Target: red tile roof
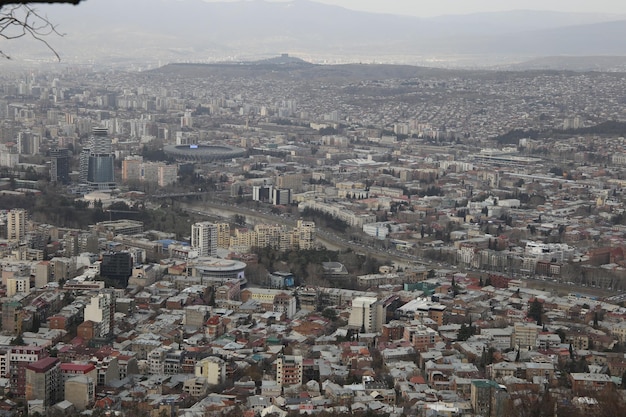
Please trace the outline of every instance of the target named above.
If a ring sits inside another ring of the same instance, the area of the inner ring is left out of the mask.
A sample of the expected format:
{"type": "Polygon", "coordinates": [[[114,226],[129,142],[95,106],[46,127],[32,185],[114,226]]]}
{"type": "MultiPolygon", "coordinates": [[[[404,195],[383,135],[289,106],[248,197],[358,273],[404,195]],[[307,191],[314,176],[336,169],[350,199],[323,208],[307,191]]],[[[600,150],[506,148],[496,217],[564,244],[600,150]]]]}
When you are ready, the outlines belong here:
{"type": "Polygon", "coordinates": [[[94,365],[92,364],[65,363],[62,363],[60,366],[61,371],[64,372],[63,371],[75,373],[80,372],[86,373],[91,372],[91,371],[96,369],[94,365]]]}
{"type": "Polygon", "coordinates": [[[55,357],[48,357],[39,360],[30,364],[26,366],[26,370],[27,369],[40,373],[46,372],[55,366],[59,361],[59,359],[55,357]]]}

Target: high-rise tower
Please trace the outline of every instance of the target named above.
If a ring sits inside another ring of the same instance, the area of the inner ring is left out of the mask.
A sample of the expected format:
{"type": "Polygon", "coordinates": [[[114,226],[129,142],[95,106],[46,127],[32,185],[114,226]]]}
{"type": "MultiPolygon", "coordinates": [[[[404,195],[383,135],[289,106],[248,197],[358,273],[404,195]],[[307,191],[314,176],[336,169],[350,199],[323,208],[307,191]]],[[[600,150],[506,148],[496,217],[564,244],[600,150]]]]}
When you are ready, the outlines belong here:
{"type": "Polygon", "coordinates": [[[115,188],[114,167],[114,155],[112,152],[112,147],[111,140],[108,136],[107,128],[95,127],[90,138],[88,146],[83,149],[80,156],[80,170],[79,181],[86,183],[97,189],[108,189],[115,188]]]}
{"type": "Polygon", "coordinates": [[[26,210],[22,209],[11,209],[7,214],[7,240],[21,240],[25,237],[26,233],[26,224],[27,214],[26,210]]]}
{"type": "Polygon", "coordinates": [[[209,222],[200,222],[192,225],[191,230],[191,246],[196,249],[198,249],[199,256],[216,256],[217,252],[218,228],[216,224],[209,222]]]}
{"type": "Polygon", "coordinates": [[[65,148],[55,148],[50,151],[51,161],[50,169],[50,173],[51,181],[60,183],[65,184],[69,183],[70,179],[70,151],[65,148]]]}

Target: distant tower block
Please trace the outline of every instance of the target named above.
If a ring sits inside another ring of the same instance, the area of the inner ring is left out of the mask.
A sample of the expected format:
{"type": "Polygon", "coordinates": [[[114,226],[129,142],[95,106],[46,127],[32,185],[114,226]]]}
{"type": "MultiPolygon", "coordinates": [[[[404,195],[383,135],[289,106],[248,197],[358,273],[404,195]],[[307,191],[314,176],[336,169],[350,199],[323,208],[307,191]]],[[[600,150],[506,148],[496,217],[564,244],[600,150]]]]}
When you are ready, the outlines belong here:
{"type": "Polygon", "coordinates": [[[96,189],[111,189],[116,187],[114,173],[114,155],[112,152],[112,146],[111,139],[108,135],[108,129],[98,127],[93,129],[93,132],[89,142],[88,147],[84,148],[80,156],[80,165],[79,180],[83,183],[85,183],[96,189]]]}
{"type": "Polygon", "coordinates": [[[70,153],[69,149],[61,148],[51,149],[50,153],[51,159],[50,172],[51,182],[66,184],[70,182],[70,153]]]}
{"type": "Polygon", "coordinates": [[[181,118],[181,128],[187,127],[192,129],[193,125],[192,112],[191,110],[185,110],[184,114],[181,118]]]}

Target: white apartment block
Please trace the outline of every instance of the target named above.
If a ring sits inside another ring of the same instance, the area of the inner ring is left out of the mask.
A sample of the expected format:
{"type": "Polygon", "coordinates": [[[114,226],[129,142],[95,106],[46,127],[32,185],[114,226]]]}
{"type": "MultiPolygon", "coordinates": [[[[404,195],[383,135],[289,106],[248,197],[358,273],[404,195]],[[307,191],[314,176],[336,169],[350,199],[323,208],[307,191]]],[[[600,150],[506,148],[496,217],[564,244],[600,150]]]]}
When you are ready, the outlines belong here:
{"type": "Polygon", "coordinates": [[[86,305],[84,311],[84,317],[85,321],[89,320],[98,324],[98,337],[106,337],[113,331],[113,314],[115,310],[115,301],[113,292],[104,292],[90,298],[91,299],[90,304],[86,305]]]}
{"type": "Polygon", "coordinates": [[[348,325],[352,327],[365,330],[365,332],[377,332],[381,330],[384,322],[384,310],[382,304],[378,302],[377,298],[373,297],[358,297],[352,300],[352,305],[348,325]]]}
{"type": "Polygon", "coordinates": [[[218,227],[215,223],[209,222],[200,222],[192,225],[191,230],[191,246],[198,251],[199,256],[210,256],[215,257],[217,254],[218,232],[218,227]]]}

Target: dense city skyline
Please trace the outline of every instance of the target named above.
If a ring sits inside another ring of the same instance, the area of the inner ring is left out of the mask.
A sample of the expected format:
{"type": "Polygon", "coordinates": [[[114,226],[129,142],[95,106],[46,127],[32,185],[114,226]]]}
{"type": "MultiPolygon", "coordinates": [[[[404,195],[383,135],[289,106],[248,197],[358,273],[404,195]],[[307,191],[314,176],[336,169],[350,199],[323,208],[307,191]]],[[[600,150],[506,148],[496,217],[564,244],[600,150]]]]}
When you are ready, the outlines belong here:
{"type": "MultiPolygon", "coordinates": [[[[202,0],[84,0],[79,7],[51,5],[40,9],[47,19],[36,34],[0,45],[0,131],[0,417],[266,417],[427,417],[626,416],[626,43],[626,15],[612,14],[626,8],[612,2],[523,2],[526,9],[499,13],[500,2],[464,0],[442,2],[350,0],[243,0],[206,3],[202,0]],[[61,36],[46,34],[56,24],[61,36]]],[[[7,18],[15,8],[0,7],[0,36],[7,18]]]]}

